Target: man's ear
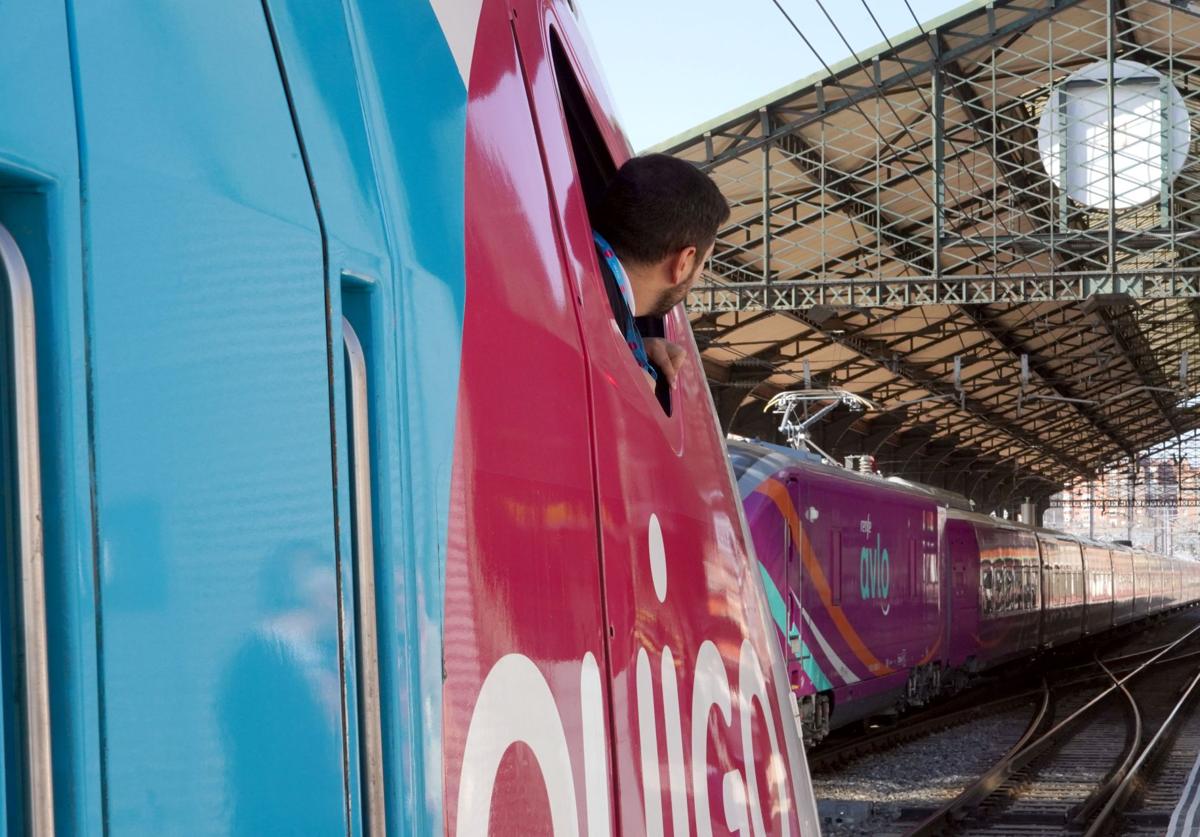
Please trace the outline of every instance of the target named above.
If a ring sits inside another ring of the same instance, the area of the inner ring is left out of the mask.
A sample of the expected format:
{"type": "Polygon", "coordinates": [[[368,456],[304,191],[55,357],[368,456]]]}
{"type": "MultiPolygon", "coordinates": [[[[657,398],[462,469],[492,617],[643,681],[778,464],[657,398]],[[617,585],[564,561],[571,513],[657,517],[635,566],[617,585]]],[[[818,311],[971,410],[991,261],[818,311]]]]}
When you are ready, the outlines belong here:
{"type": "Polygon", "coordinates": [[[687,246],[677,253],[670,263],[672,284],[677,285],[686,281],[693,275],[698,255],[697,248],[693,246],[687,246]]]}

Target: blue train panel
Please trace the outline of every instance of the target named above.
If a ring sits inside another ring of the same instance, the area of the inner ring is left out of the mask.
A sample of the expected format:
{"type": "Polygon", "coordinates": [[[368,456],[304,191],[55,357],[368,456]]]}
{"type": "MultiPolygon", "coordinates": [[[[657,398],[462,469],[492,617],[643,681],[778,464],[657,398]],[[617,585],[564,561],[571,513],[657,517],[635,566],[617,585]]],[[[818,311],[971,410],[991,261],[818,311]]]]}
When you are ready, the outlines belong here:
{"type": "Polygon", "coordinates": [[[323,259],[319,228],[286,97],[261,6],[227,2],[190,5],[80,4],[74,9],[87,263],[88,331],[92,378],[98,625],[107,824],[116,833],[164,833],[186,821],[192,834],[344,833],[350,810],[346,779],[346,674],[341,646],[338,558],[331,489],[333,473],[323,259]]]}

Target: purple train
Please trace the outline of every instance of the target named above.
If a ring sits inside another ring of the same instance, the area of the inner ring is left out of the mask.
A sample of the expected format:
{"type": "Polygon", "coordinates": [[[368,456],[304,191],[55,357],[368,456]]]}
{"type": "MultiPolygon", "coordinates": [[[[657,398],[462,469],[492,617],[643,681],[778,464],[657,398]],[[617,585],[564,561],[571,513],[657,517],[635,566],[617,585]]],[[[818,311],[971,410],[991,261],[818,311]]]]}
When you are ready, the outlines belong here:
{"type": "Polygon", "coordinates": [[[976,514],[961,496],[906,482],[822,464],[816,457],[782,448],[731,440],[728,446],[772,614],[785,650],[801,730],[810,743],[849,722],[922,704],[944,690],[961,687],[973,674],[1041,649],[1055,647],[1200,600],[1200,563],[1173,559],[1122,546],[1101,543],[976,514]]]}

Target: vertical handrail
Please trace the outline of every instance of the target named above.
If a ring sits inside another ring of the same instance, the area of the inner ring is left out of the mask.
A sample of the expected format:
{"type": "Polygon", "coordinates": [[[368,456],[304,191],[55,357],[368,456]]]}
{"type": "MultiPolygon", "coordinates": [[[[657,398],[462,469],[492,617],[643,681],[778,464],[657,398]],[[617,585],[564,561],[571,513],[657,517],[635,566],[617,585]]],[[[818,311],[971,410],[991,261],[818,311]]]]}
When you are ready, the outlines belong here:
{"type": "Polygon", "coordinates": [[[27,784],[29,796],[29,833],[35,837],[51,837],[55,834],[45,592],[35,316],[32,282],[19,246],[4,226],[0,224],[0,270],[6,278],[11,306],[15,442],[17,477],[22,632],[24,643],[24,664],[26,720],[27,784]]]}
{"type": "Polygon", "coordinates": [[[358,615],[357,658],[360,735],[363,747],[364,783],[366,802],[366,833],[371,837],[386,837],[386,826],[380,697],[379,660],[375,592],[371,476],[369,444],[368,390],[365,357],[361,344],[350,322],[343,316],[343,336],[349,374],[349,413],[351,445],[353,455],[352,478],[354,505],[354,531],[356,546],[354,554],[356,600],[358,615]]]}

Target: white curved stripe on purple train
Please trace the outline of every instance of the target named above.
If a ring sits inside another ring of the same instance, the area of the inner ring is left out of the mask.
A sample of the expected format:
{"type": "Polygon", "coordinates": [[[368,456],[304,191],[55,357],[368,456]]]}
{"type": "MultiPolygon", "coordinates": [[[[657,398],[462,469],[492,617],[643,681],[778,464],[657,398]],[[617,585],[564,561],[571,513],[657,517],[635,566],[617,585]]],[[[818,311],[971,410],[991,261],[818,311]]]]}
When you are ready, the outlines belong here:
{"type": "Polygon", "coordinates": [[[811,632],[817,643],[838,674],[846,684],[852,684],[861,681],[832,649],[805,609],[801,609],[801,613],[805,624],[811,632]]]}

